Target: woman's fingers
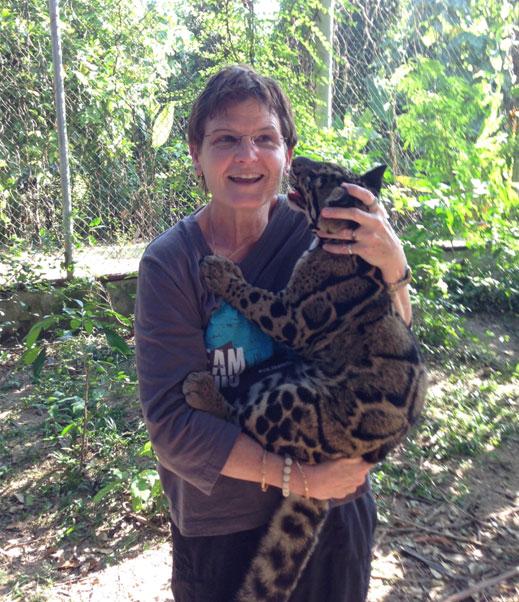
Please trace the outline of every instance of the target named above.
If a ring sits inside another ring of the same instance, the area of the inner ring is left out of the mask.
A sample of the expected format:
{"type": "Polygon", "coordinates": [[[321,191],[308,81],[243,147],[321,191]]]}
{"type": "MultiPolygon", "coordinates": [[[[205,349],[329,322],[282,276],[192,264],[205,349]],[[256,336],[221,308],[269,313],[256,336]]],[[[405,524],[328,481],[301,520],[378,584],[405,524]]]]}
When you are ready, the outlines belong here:
{"type": "Polygon", "coordinates": [[[323,247],[324,250],[332,254],[341,255],[346,255],[360,254],[361,249],[357,247],[357,243],[349,243],[339,244],[333,243],[335,244],[325,244],[323,247]]]}
{"type": "Polygon", "coordinates": [[[354,207],[350,207],[346,208],[342,207],[325,207],[321,212],[321,216],[328,219],[347,220],[351,220],[361,224],[359,225],[374,223],[380,220],[382,214],[380,210],[377,210],[378,215],[374,212],[367,212],[361,209],[354,207]]]}
{"type": "Polygon", "coordinates": [[[341,186],[346,189],[346,190],[350,195],[355,197],[362,201],[369,208],[374,207],[378,204],[377,197],[367,189],[355,184],[349,183],[343,183],[341,186]]]}
{"type": "Polygon", "coordinates": [[[357,230],[353,230],[349,228],[345,228],[333,233],[328,232],[319,230],[316,234],[321,238],[325,238],[337,240],[354,241],[359,241],[359,234],[362,235],[357,230]]]}
{"type": "Polygon", "coordinates": [[[341,498],[356,491],[359,486],[363,484],[369,471],[373,466],[360,458],[350,459],[343,458],[338,460],[327,461],[317,465],[305,466],[310,480],[310,489],[312,496],[321,499],[341,498]]]}

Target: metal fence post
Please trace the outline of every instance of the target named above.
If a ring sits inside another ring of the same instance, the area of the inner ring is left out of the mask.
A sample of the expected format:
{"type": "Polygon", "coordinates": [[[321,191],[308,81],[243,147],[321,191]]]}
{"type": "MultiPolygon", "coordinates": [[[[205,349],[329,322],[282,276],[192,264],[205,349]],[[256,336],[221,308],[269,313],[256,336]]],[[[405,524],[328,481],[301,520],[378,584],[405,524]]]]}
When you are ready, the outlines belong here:
{"type": "Polygon", "coordinates": [[[62,214],[63,218],[64,250],[64,263],[67,280],[73,277],[72,235],[73,229],[69,162],[67,130],[66,125],[65,95],[63,74],[61,40],[59,20],[59,9],[58,0],[49,0],[49,7],[52,43],[52,50],[54,73],[54,85],[60,160],[60,171],[63,206],[62,214]]]}
{"type": "Polygon", "coordinates": [[[317,81],[316,88],[317,98],[321,101],[321,105],[317,109],[317,124],[321,127],[331,128],[332,122],[332,107],[333,93],[332,89],[333,69],[333,47],[334,25],[335,0],[322,0],[318,23],[321,32],[328,44],[319,44],[320,58],[323,64],[321,69],[317,73],[317,81]]]}

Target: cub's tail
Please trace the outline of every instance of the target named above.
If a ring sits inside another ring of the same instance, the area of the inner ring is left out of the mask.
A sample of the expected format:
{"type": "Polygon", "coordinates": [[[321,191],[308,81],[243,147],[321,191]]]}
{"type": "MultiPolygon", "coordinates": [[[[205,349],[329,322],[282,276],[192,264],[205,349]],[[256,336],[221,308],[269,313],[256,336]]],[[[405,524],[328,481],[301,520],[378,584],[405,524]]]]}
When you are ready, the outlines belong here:
{"type": "Polygon", "coordinates": [[[329,502],[298,497],[291,495],[283,501],[273,516],[268,530],[260,544],[258,551],[252,562],[243,584],[236,597],[236,602],[286,602],[296,586],[317,542],[320,531],[324,523],[329,502]]]}

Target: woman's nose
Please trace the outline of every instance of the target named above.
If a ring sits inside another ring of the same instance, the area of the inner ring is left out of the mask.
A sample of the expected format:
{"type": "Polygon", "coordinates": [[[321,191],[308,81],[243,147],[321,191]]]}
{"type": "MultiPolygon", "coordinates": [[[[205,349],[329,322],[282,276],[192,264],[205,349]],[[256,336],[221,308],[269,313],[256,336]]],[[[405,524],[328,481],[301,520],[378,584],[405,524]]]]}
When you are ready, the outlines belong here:
{"type": "Polygon", "coordinates": [[[239,158],[247,158],[256,156],[258,150],[255,144],[252,136],[242,135],[236,148],[235,156],[239,158]]]}

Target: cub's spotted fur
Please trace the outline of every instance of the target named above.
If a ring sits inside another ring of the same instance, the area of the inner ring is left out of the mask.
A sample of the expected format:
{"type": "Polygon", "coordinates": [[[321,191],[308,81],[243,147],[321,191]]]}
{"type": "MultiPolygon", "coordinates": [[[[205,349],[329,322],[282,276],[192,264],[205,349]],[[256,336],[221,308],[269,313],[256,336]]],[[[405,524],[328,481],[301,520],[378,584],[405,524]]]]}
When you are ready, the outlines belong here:
{"type": "MultiPolygon", "coordinates": [[[[244,279],[238,267],[225,258],[214,256],[205,257],[200,268],[208,286],[273,338],[295,350],[299,359],[257,381],[231,405],[215,388],[210,373],[192,373],[184,382],[184,392],[190,405],[236,422],[267,449],[311,463],[342,457],[362,457],[370,462],[377,462],[399,443],[422,409],[426,386],[426,377],[415,340],[395,310],[379,270],[355,255],[336,255],[325,252],[319,243],[309,249],[297,263],[287,287],[278,294],[249,285],[244,279]]],[[[313,550],[326,515],[327,502],[290,496],[282,501],[237,596],[238,602],[287,601],[313,550]]],[[[304,212],[313,228],[334,232],[338,222],[320,218],[321,208],[328,206],[356,206],[367,210],[360,201],[348,195],[340,183],[355,183],[379,194],[384,168],[378,168],[360,177],[353,176],[339,166],[297,158],[293,162],[290,180],[296,193],[289,195],[293,208],[304,212]]]]}

